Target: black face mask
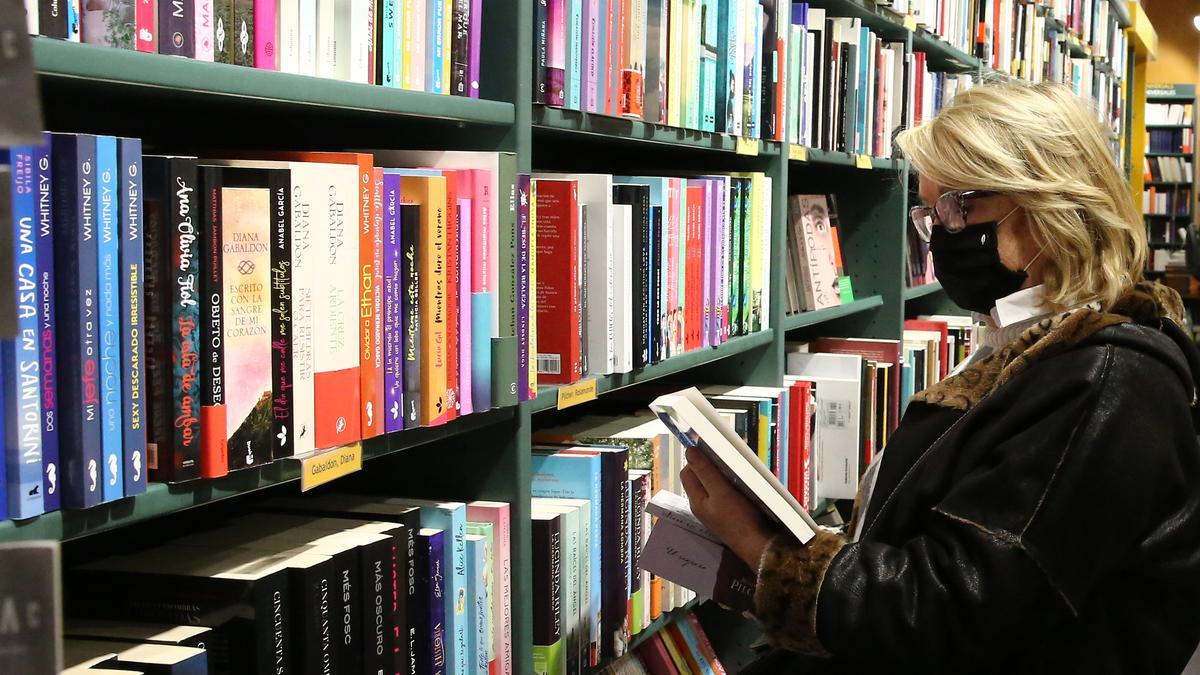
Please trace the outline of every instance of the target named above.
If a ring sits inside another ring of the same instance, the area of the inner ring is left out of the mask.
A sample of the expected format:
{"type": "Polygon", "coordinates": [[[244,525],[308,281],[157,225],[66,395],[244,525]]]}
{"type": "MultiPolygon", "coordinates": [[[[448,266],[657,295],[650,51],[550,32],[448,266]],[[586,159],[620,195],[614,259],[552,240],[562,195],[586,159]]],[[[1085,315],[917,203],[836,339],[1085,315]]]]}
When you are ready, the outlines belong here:
{"type": "Polygon", "coordinates": [[[932,228],[930,244],[936,275],[951,300],[959,307],[982,314],[988,314],[995,305],[997,300],[1019,291],[1029,275],[1024,271],[1015,271],[1006,267],[1000,259],[997,243],[998,222],[970,224],[960,232],[952,233],[939,226],[932,228]]]}

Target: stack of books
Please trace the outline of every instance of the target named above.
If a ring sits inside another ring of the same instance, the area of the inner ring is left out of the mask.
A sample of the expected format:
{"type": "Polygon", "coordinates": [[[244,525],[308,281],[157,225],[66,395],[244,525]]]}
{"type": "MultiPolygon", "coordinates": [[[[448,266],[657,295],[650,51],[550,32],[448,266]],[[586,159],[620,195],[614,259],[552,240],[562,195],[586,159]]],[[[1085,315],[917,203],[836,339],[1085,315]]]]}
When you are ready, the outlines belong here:
{"type": "Polygon", "coordinates": [[[906,227],[906,237],[907,241],[906,252],[907,263],[906,272],[906,286],[911,287],[923,286],[937,281],[929,243],[921,239],[910,222],[906,227]]]}
{"type": "Polygon", "coordinates": [[[843,263],[840,242],[835,195],[793,195],[789,197],[788,208],[786,285],[787,295],[787,314],[827,308],[853,301],[853,291],[843,263]]]}
{"type": "Polygon", "coordinates": [[[540,0],[535,3],[534,57],[534,102],[570,109],[638,119],[657,124],[776,141],[784,140],[784,81],[780,65],[785,51],[781,5],[771,0],[540,0]]]}
{"type": "Polygon", "coordinates": [[[529,210],[500,195],[516,194],[515,158],[510,154],[438,152],[336,153],[263,153],[254,157],[209,159],[143,155],[138,139],[49,133],[42,145],[13,148],[0,180],[0,211],[16,245],[12,252],[20,330],[0,345],[8,474],[0,484],[0,510],[19,520],[62,507],[88,507],[145,492],[147,480],[181,482],[349,445],[390,432],[445,423],[465,414],[517,403],[515,383],[494,378],[492,364],[511,365],[532,351],[528,303],[516,302],[517,290],[530,287],[529,210]],[[525,341],[517,350],[518,323],[525,341]]]}
{"type": "Polygon", "coordinates": [[[1145,108],[1145,121],[1148,126],[1161,125],[1177,125],[1191,127],[1193,123],[1193,105],[1189,103],[1185,104],[1179,103],[1168,104],[1164,103],[1146,103],[1145,108]]]}
{"type": "Polygon", "coordinates": [[[695,177],[615,176],[604,174],[537,174],[532,182],[536,248],[536,382],[565,385],[586,376],[630,372],[692,350],[720,345],[731,338],[768,329],[772,180],[759,172],[695,177]]]}
{"type": "Polygon", "coordinates": [[[1151,187],[1144,189],[1143,196],[1142,210],[1145,215],[1180,216],[1190,215],[1192,199],[1192,187],[1165,188],[1151,187]]]}
{"type": "MultiPolygon", "coordinates": [[[[1175,153],[1193,153],[1194,130],[1190,128],[1149,128],[1146,133],[1146,149],[1150,152],[1175,153]]],[[[1148,108],[1154,104],[1147,104],[1148,108]]]]}
{"type": "MultiPolygon", "coordinates": [[[[249,513],[134,553],[109,557],[67,570],[69,654],[72,640],[119,640],[121,634],[151,633],[143,622],[208,628],[208,632],[173,630],[182,646],[203,643],[212,672],[410,672],[470,673],[512,673],[509,505],[496,502],[439,502],[329,494],[319,497],[270,499],[260,512],[249,513]]],[[[108,643],[117,663],[130,661],[125,648],[108,643]]],[[[76,645],[79,651],[98,648],[92,645],[76,645]]]]}
{"type": "Polygon", "coordinates": [[[478,0],[270,0],[104,0],[85,2],[78,0],[24,0],[29,33],[72,41],[285,72],[441,94],[478,98],[480,82],[480,49],[484,4],[478,0]]]}
{"type": "Polygon", "coordinates": [[[974,326],[969,316],[933,315],[905,321],[903,337],[903,363],[901,371],[901,391],[902,413],[913,395],[939,382],[969,357],[974,343],[974,326]]]}

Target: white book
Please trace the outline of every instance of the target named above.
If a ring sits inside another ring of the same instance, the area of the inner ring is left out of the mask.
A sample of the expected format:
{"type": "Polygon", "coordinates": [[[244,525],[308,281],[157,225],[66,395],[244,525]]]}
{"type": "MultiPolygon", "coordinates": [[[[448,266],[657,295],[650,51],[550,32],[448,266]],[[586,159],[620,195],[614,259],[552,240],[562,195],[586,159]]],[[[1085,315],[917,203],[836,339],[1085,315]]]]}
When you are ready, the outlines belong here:
{"type": "Polygon", "coordinates": [[[404,0],[404,7],[407,11],[411,6],[411,20],[405,15],[405,29],[411,54],[411,60],[405,63],[410,66],[411,82],[411,89],[417,91],[425,91],[427,76],[427,40],[426,36],[427,4],[426,0],[404,0]]]}
{"type": "Polygon", "coordinates": [[[350,48],[348,76],[350,81],[367,84],[370,80],[371,72],[374,66],[370,59],[374,28],[372,0],[349,0],[349,44],[350,48]]]}
{"type": "Polygon", "coordinates": [[[760,237],[762,248],[760,255],[761,277],[762,281],[760,301],[761,330],[769,330],[771,326],[770,317],[771,313],[770,292],[772,284],[771,267],[771,247],[772,235],[771,231],[773,198],[773,183],[771,177],[764,177],[755,182],[756,186],[761,186],[762,190],[756,190],[757,198],[761,200],[760,212],[762,233],[760,237]]]}
{"type": "Polygon", "coordinates": [[[785,383],[804,381],[816,383],[817,431],[814,443],[815,452],[814,463],[817,485],[815,498],[852,499],[856,496],[859,476],[859,459],[862,447],[860,437],[862,357],[857,355],[797,352],[786,354],[785,383]]]}
{"type": "Polygon", "coordinates": [[[300,0],[280,0],[279,4],[278,15],[280,37],[279,52],[279,68],[281,72],[296,74],[301,73],[300,0]]]}
{"type": "Polygon", "coordinates": [[[318,0],[298,0],[299,74],[314,76],[318,75],[319,50],[318,45],[318,0]]]}
{"type": "Polygon", "coordinates": [[[780,524],[801,543],[806,543],[814,536],[817,526],[803,508],[729,425],[720,422],[719,414],[695,387],[656,398],[650,405],[652,409],[683,445],[698,448],[746,496],[758,505],[768,517],[780,524]]]}
{"type": "Polygon", "coordinates": [[[614,205],[613,267],[614,303],[614,351],[615,357],[614,372],[624,373],[633,371],[633,325],[632,276],[635,272],[631,256],[618,253],[631,250],[632,243],[632,207],[628,205],[614,205]]]}

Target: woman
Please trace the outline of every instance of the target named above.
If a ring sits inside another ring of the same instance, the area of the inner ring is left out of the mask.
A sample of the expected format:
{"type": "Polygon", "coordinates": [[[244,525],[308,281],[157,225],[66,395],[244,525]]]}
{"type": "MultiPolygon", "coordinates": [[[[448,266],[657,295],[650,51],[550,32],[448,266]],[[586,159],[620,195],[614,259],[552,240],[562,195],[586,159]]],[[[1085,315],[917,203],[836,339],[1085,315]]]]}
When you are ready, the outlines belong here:
{"type": "Polygon", "coordinates": [[[920,175],[921,206],[913,208],[913,222],[930,242],[938,276],[952,301],[986,316],[988,327],[972,360],[944,381],[916,395],[883,454],[864,477],[854,520],[845,534],[822,530],[807,546],[775,533],[703,457],[691,451],[682,478],[696,515],[758,573],[755,613],[773,650],[751,669],[763,673],[1048,673],[1124,674],[1179,673],[1200,641],[1200,452],[1195,429],[1200,356],[1181,327],[1182,305],[1175,291],[1141,281],[1146,253],[1145,229],[1107,147],[1107,132],[1071,92],[1057,85],[988,85],[961,93],[936,118],[900,135],[897,142],[920,175]]]}

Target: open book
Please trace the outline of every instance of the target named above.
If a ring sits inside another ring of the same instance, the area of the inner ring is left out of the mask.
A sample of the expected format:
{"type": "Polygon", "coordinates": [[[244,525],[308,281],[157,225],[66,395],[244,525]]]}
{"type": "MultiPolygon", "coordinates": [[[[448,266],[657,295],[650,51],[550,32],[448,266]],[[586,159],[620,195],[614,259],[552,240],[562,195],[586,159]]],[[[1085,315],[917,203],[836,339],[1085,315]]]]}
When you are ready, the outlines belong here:
{"type": "MultiPolygon", "coordinates": [[[[667,492],[660,492],[649,502],[648,511],[658,518],[640,558],[642,569],[737,610],[752,610],[756,574],[693,516],[686,498],[667,492]]],[[[696,447],[748,498],[767,516],[802,543],[807,543],[815,534],[817,524],[697,389],[690,388],[658,398],[649,406],[685,447],[696,447]]]]}

